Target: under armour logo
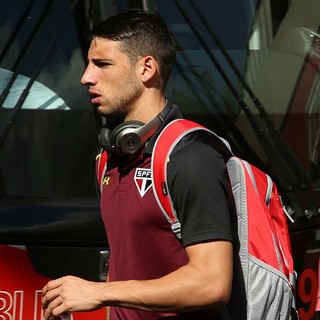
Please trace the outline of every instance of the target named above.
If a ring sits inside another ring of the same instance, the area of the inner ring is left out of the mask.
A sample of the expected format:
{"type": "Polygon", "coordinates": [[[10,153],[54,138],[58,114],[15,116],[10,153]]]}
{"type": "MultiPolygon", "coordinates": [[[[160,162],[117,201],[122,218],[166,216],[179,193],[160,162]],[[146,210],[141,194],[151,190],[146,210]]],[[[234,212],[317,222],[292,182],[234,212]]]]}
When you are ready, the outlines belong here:
{"type": "Polygon", "coordinates": [[[103,185],[109,185],[110,178],[111,177],[107,175],[107,176],[104,177],[103,181],[103,185]]]}

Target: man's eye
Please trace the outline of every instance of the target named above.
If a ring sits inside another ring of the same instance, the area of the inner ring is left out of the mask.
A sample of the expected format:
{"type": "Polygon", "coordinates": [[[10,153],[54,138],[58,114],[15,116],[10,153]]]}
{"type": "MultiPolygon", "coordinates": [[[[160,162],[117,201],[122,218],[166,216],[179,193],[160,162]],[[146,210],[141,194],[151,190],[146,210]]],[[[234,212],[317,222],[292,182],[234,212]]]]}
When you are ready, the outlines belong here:
{"type": "Polygon", "coordinates": [[[99,61],[97,63],[96,61],[96,66],[101,67],[99,68],[104,68],[110,66],[111,64],[107,62],[99,61]]]}

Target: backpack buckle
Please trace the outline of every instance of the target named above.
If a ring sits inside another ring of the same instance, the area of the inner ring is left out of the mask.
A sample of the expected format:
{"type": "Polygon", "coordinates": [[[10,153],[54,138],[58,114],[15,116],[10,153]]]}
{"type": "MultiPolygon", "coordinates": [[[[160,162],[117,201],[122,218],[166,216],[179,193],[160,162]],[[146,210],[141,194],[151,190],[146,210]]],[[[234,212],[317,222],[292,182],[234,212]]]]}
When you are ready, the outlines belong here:
{"type": "Polygon", "coordinates": [[[181,226],[180,222],[176,222],[176,223],[171,224],[171,228],[173,232],[179,240],[180,238],[181,240],[181,226]]]}

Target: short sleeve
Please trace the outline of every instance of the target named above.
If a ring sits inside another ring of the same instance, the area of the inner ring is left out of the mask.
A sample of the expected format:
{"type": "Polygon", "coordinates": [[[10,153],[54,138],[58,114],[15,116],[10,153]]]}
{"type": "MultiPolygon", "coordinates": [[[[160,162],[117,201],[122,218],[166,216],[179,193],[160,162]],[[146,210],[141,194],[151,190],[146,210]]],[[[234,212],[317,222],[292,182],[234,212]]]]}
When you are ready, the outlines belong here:
{"type": "Polygon", "coordinates": [[[181,225],[182,244],[185,246],[196,243],[215,240],[223,240],[232,241],[231,214],[231,193],[229,185],[228,175],[223,157],[216,151],[210,138],[207,134],[194,133],[187,136],[175,147],[169,161],[167,171],[169,189],[176,213],[177,212],[181,225]]]}

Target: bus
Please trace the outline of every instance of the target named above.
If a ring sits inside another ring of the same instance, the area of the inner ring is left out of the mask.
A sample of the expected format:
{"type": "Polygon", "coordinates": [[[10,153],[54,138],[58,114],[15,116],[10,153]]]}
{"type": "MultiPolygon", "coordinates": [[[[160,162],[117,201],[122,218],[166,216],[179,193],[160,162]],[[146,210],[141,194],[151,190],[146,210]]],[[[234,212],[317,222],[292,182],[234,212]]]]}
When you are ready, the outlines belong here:
{"type": "MultiPolygon", "coordinates": [[[[85,69],[88,44],[87,31],[104,19],[128,8],[140,8],[159,13],[167,23],[177,43],[177,60],[167,88],[166,96],[179,105],[185,117],[197,121],[228,140],[235,154],[247,160],[270,175],[277,184],[290,218],[288,222],[297,276],[296,301],[301,320],[320,319],[319,259],[320,241],[320,80],[320,0],[315,0],[103,0],[12,0],[2,2],[0,14],[0,287],[0,318],[14,320],[42,320],[41,299],[41,288],[50,279],[70,274],[94,281],[105,281],[108,265],[108,243],[100,214],[94,174],[95,156],[100,147],[97,136],[104,119],[98,116],[90,101],[87,89],[79,83],[85,69]]],[[[76,313],[71,316],[74,320],[105,319],[105,312],[101,310],[91,313],[76,313]]]]}

